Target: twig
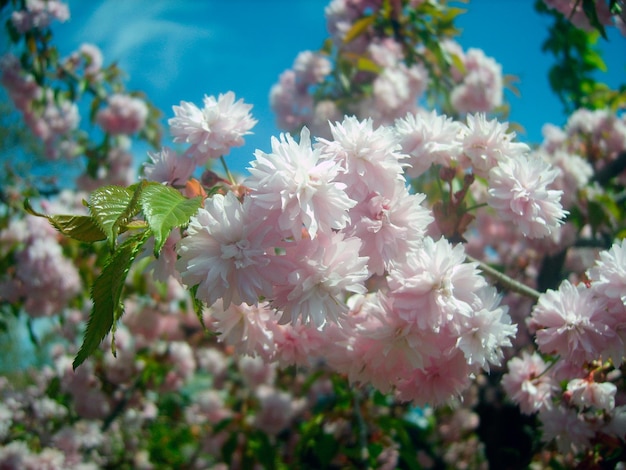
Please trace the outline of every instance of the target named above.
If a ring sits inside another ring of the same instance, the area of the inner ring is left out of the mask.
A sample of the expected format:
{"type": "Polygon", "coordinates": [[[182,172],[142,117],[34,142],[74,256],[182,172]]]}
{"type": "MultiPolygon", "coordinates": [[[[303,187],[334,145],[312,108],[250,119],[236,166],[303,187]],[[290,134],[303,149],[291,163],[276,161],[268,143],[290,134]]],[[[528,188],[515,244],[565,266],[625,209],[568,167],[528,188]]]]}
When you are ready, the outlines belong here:
{"type": "Polygon", "coordinates": [[[534,289],[520,282],[515,280],[503,273],[491,267],[485,263],[474,258],[466,254],[466,256],[469,261],[478,263],[479,267],[485,274],[498,282],[508,289],[537,301],[541,294],[534,289]]]}

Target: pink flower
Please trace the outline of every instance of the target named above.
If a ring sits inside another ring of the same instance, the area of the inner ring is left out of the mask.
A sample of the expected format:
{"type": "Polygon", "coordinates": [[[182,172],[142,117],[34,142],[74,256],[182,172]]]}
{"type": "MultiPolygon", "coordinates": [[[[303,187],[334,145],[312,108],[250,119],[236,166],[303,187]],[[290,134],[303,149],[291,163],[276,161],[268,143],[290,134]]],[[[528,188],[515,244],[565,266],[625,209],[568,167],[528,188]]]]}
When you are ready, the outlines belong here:
{"type": "MultiPolygon", "coordinates": [[[[593,28],[589,21],[586,6],[584,8],[577,0],[544,0],[544,3],[549,7],[555,9],[560,12],[577,27],[587,30],[592,30],[593,28]]],[[[602,25],[611,25],[611,13],[606,2],[594,2],[593,7],[596,11],[595,14],[602,25]]]]}
{"type": "Polygon", "coordinates": [[[463,166],[472,169],[473,173],[481,177],[487,177],[489,171],[505,158],[518,159],[530,151],[528,145],[518,142],[514,142],[515,133],[509,131],[508,123],[501,123],[494,119],[489,121],[484,113],[466,116],[467,126],[463,127],[461,135],[463,151],[460,159],[463,166]]]}
{"type": "Polygon", "coordinates": [[[456,319],[458,315],[470,317],[476,299],[476,291],[487,284],[478,273],[476,263],[464,263],[465,257],[464,247],[460,244],[453,247],[444,237],[435,242],[432,238],[426,236],[422,247],[408,256],[406,262],[391,267],[388,278],[389,294],[394,303],[394,309],[400,317],[422,329],[431,329],[436,332],[445,324],[456,319]]]}
{"type": "Polygon", "coordinates": [[[274,388],[267,385],[261,385],[256,390],[256,394],[260,407],[254,416],[253,421],[254,426],[266,433],[271,435],[275,435],[289,426],[291,422],[301,407],[299,401],[295,400],[291,394],[274,388]]]}
{"type": "MultiPolygon", "coordinates": [[[[23,306],[26,313],[33,317],[38,317],[56,315],[62,313],[69,303],[81,290],[81,280],[78,272],[73,263],[63,255],[63,251],[56,238],[56,233],[50,233],[46,221],[29,215],[23,227],[10,227],[10,231],[21,228],[26,230],[25,237],[18,246],[14,254],[15,260],[15,270],[4,273],[0,279],[0,297],[11,302],[24,301],[23,306]]],[[[17,240],[10,240],[11,234],[3,231],[2,236],[3,242],[17,242],[17,240]],[[9,240],[4,239],[8,235],[9,240]]]]}
{"type": "Polygon", "coordinates": [[[517,329],[516,325],[511,325],[511,319],[507,313],[508,307],[500,305],[500,297],[495,288],[488,286],[478,290],[476,300],[469,318],[464,316],[459,319],[460,327],[459,335],[456,346],[464,353],[469,365],[478,365],[488,372],[489,364],[500,365],[503,356],[502,348],[512,346],[510,338],[515,336],[517,329]]]}
{"type": "Polygon", "coordinates": [[[415,112],[418,100],[424,92],[428,83],[428,70],[421,64],[415,64],[409,67],[403,63],[397,63],[390,67],[386,67],[376,78],[373,83],[372,99],[373,103],[365,102],[366,111],[364,115],[373,116],[377,124],[391,124],[396,119],[409,113],[415,112]]]}
{"type": "Polygon", "coordinates": [[[41,95],[41,89],[32,75],[28,74],[23,70],[18,58],[9,53],[0,57],[0,71],[2,75],[0,80],[3,86],[7,89],[9,96],[19,110],[23,112],[30,111],[30,105],[33,100],[41,95]]]}
{"type": "Polygon", "coordinates": [[[578,413],[576,410],[561,406],[551,409],[545,409],[541,411],[538,416],[541,423],[542,435],[542,441],[548,443],[554,440],[560,453],[567,454],[571,452],[578,453],[582,452],[589,448],[591,444],[590,440],[594,437],[595,431],[589,423],[585,421],[584,416],[578,413]]]}
{"type": "Polygon", "coordinates": [[[449,335],[449,330],[441,330],[435,336],[431,330],[422,330],[400,317],[394,309],[393,301],[378,291],[359,300],[362,304],[357,311],[352,310],[350,320],[357,321],[353,327],[342,329],[352,337],[347,342],[349,363],[338,369],[347,373],[351,381],[355,381],[372,384],[383,393],[391,392],[394,385],[417,369],[422,369],[433,360],[437,360],[446,352],[454,348],[454,341],[449,335]]]}
{"type": "Polygon", "coordinates": [[[493,59],[486,56],[482,50],[471,48],[462,57],[465,69],[465,73],[461,82],[452,90],[450,98],[452,106],[460,113],[481,112],[490,112],[502,104],[503,90],[503,83],[501,66],[493,59]]]}
{"type": "Polygon", "coordinates": [[[293,68],[296,74],[296,79],[298,86],[307,89],[311,85],[323,82],[327,75],[331,73],[332,69],[332,65],[329,59],[324,55],[318,52],[308,51],[303,51],[299,53],[294,61],[293,68]]]}
{"type": "Polygon", "coordinates": [[[592,282],[592,289],[599,294],[605,296],[610,299],[620,299],[625,306],[626,304],[626,241],[622,240],[614,243],[610,250],[601,252],[594,266],[589,270],[588,274],[589,278],[592,282]]]}
{"type": "Polygon", "coordinates": [[[195,160],[186,156],[182,156],[167,147],[163,147],[160,152],[148,152],[151,162],[144,163],[144,174],[147,180],[175,186],[183,186],[189,179],[193,173],[196,167],[195,160]]]}
{"type": "Polygon", "coordinates": [[[539,158],[515,158],[505,157],[490,171],[488,176],[489,190],[488,204],[497,210],[499,216],[504,219],[515,223],[524,235],[533,238],[541,238],[551,234],[559,228],[567,214],[563,209],[560,203],[561,191],[548,189],[548,185],[553,182],[560,171],[539,158]]]}
{"type": "Polygon", "coordinates": [[[311,238],[321,233],[344,228],[349,222],[348,210],[356,204],[345,192],[346,185],[336,180],[340,170],[340,164],[322,157],[320,151],[312,148],[308,129],[303,127],[298,144],[290,135],[281,134],[280,141],[272,137],[272,153],[267,154],[257,149],[250,171],[251,175],[244,183],[251,191],[249,198],[252,202],[256,216],[268,218],[267,224],[275,223],[277,230],[286,237],[301,238],[303,228],[311,238]]]}
{"type": "Polygon", "coordinates": [[[297,77],[295,70],[285,70],[279,77],[279,82],[273,85],[270,91],[270,103],[272,110],[277,115],[277,124],[279,128],[290,131],[295,131],[305,124],[309,124],[315,104],[312,96],[309,92],[308,88],[298,86],[297,77]]]}
{"type": "Polygon", "coordinates": [[[461,352],[451,352],[448,356],[435,359],[423,369],[416,369],[407,376],[400,379],[397,385],[397,395],[400,400],[409,401],[417,405],[425,405],[438,406],[449,402],[453,399],[459,397],[469,384],[469,368],[464,356],[461,352]]]}
{"type": "Polygon", "coordinates": [[[361,254],[369,257],[368,268],[371,273],[382,275],[394,263],[402,264],[411,251],[418,249],[429,225],[433,219],[429,210],[422,206],[426,195],[420,194],[409,194],[408,190],[402,185],[398,184],[395,191],[388,196],[373,192],[349,212],[353,224],[345,230],[347,234],[360,238],[362,242],[361,254]]]}
{"type": "Polygon", "coordinates": [[[328,350],[328,332],[334,324],[326,323],[322,330],[318,330],[314,324],[290,323],[284,324],[280,324],[276,322],[269,322],[267,326],[271,331],[275,348],[274,354],[271,360],[283,367],[294,365],[299,366],[308,367],[316,365],[319,361],[323,361],[328,350]]]}
{"type": "Polygon", "coordinates": [[[176,116],[168,121],[175,142],[189,143],[191,145],[188,151],[190,155],[195,156],[197,165],[202,165],[212,158],[218,158],[229,153],[231,148],[243,145],[243,136],[249,134],[251,129],[257,122],[249,113],[252,105],[245,104],[241,99],[235,102],[235,94],[231,90],[225,94],[220,94],[217,98],[204,95],[204,106],[201,110],[193,103],[182,101],[180,105],[172,107],[176,116]]]}
{"type": "Polygon", "coordinates": [[[575,365],[581,365],[585,362],[599,358],[615,340],[616,335],[611,326],[612,320],[606,312],[606,303],[601,299],[594,297],[594,291],[581,285],[577,287],[566,280],[561,283],[559,290],[549,290],[542,294],[532,312],[531,324],[536,330],[536,341],[540,351],[549,354],[557,354],[568,361],[575,365]]]}
{"type": "Polygon", "coordinates": [[[181,241],[178,250],[180,257],[177,263],[183,282],[188,286],[200,285],[197,292],[198,299],[206,301],[209,306],[222,297],[226,309],[232,302],[238,305],[244,302],[250,305],[256,304],[259,296],[271,294],[271,285],[267,277],[267,271],[270,264],[270,256],[267,251],[272,249],[267,243],[268,228],[253,223],[248,203],[241,204],[234,193],[230,192],[225,196],[217,194],[205,201],[205,208],[201,208],[191,220],[185,237],[181,241]]]}
{"type": "Polygon", "coordinates": [[[100,72],[103,62],[103,58],[101,50],[97,46],[89,43],[85,43],[80,46],[79,51],[80,56],[84,59],[85,63],[84,71],[86,76],[94,77],[100,72]]]}
{"type": "Polygon", "coordinates": [[[615,407],[615,396],[617,388],[612,382],[597,382],[587,379],[572,379],[567,385],[567,392],[570,398],[570,402],[583,409],[587,407],[592,407],[596,409],[601,409],[607,412],[611,412],[615,407]]]}
{"type": "Polygon", "coordinates": [[[552,407],[552,395],[558,391],[558,384],[550,374],[546,373],[548,369],[548,364],[546,364],[538,353],[530,354],[524,350],[520,357],[514,357],[507,363],[508,373],[503,376],[502,381],[502,386],[510,399],[519,406],[522,413],[528,414],[532,414],[542,409],[547,409],[552,407]]]}
{"type": "Polygon", "coordinates": [[[251,306],[245,304],[237,305],[232,304],[224,309],[223,304],[219,299],[211,308],[208,322],[209,328],[219,334],[218,340],[228,345],[233,346],[238,354],[259,355],[267,360],[274,354],[275,346],[270,328],[267,324],[276,322],[277,313],[265,302],[251,306]]]}
{"type": "Polygon", "coordinates": [[[593,169],[591,165],[588,161],[577,155],[561,150],[557,150],[550,154],[546,154],[539,151],[539,155],[552,165],[560,169],[559,175],[550,187],[562,191],[561,204],[566,208],[574,206],[578,199],[578,191],[587,185],[593,174],[593,169]]]}
{"type": "Polygon", "coordinates": [[[113,94],[107,99],[108,106],[98,112],[96,116],[96,122],[102,127],[105,132],[116,135],[119,134],[125,134],[129,135],[139,131],[144,128],[148,113],[148,108],[143,100],[128,95],[120,94],[113,94]]]}
{"type": "Polygon", "coordinates": [[[68,6],[60,1],[56,0],[26,0],[26,9],[13,12],[11,18],[14,26],[20,33],[24,33],[32,29],[37,28],[42,29],[46,28],[55,20],[63,23],[69,19],[70,15],[68,6]]]}
{"type": "Polygon", "coordinates": [[[203,424],[207,421],[214,426],[223,420],[232,416],[233,411],[227,406],[224,394],[216,390],[211,389],[204,390],[194,393],[191,405],[185,408],[185,415],[189,424],[203,424]]]}
{"type": "Polygon", "coordinates": [[[386,127],[373,128],[373,123],[371,119],[360,121],[355,117],[347,117],[340,123],[330,124],[333,140],[319,139],[319,144],[315,147],[320,150],[324,156],[340,163],[343,169],[336,178],[346,185],[349,196],[355,200],[360,201],[372,192],[378,192],[385,196],[393,194],[397,183],[404,183],[403,168],[401,160],[407,157],[400,153],[400,147],[391,129],[386,127]]]}
{"type": "Polygon", "coordinates": [[[364,293],[366,289],[363,283],[368,276],[367,267],[367,258],[359,256],[360,240],[356,238],[345,238],[341,232],[329,235],[319,235],[314,239],[303,239],[286,248],[285,255],[280,257],[282,262],[280,277],[275,284],[272,305],[282,312],[282,322],[291,322],[295,324],[299,318],[303,324],[313,323],[317,328],[329,321],[337,323],[348,310],[344,300],[348,293],[364,293]]]}
{"type": "Polygon", "coordinates": [[[242,355],[237,358],[237,369],[245,386],[252,390],[261,385],[272,384],[276,382],[278,366],[276,362],[269,362],[259,356],[254,356],[242,355]]]}
{"type": "Polygon", "coordinates": [[[423,112],[412,114],[408,114],[403,118],[395,121],[395,131],[400,143],[403,152],[409,155],[407,174],[412,177],[417,177],[424,173],[434,164],[448,165],[457,158],[461,150],[459,137],[461,128],[460,124],[444,115],[438,115],[436,111],[428,113],[423,112]]]}

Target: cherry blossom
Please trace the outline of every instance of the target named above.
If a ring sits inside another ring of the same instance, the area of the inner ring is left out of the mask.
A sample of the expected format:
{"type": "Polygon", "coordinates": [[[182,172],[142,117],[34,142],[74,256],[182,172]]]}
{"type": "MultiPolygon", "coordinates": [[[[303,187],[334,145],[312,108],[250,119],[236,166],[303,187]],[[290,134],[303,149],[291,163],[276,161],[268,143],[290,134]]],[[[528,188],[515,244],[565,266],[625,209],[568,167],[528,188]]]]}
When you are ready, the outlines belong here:
{"type": "Polygon", "coordinates": [[[344,228],[349,222],[348,210],[357,203],[345,193],[346,185],[336,180],[341,170],[338,163],[322,156],[320,150],[312,148],[309,130],[305,128],[301,131],[299,144],[289,135],[281,134],[280,140],[272,137],[272,152],[268,154],[258,150],[255,154],[256,159],[251,163],[250,176],[243,182],[250,190],[250,199],[255,211],[261,211],[264,217],[276,221],[279,232],[287,237],[301,238],[303,228],[311,238],[317,236],[318,232],[327,232],[344,228]]]}
{"type": "Polygon", "coordinates": [[[240,146],[244,144],[243,136],[247,135],[257,122],[250,114],[252,105],[247,104],[242,100],[235,101],[235,94],[231,90],[225,94],[220,94],[217,99],[212,96],[205,96],[203,101],[204,105],[202,109],[198,108],[194,103],[182,101],[179,106],[173,106],[175,117],[168,120],[171,134],[174,138],[174,142],[191,144],[187,152],[195,158],[198,165],[202,165],[210,159],[214,159],[229,154],[230,148],[240,146]]]}
{"type": "Polygon", "coordinates": [[[204,205],[192,219],[187,230],[188,234],[181,240],[178,250],[180,257],[177,263],[183,282],[188,286],[199,285],[197,296],[211,305],[222,297],[225,309],[233,302],[238,305],[244,302],[250,305],[256,304],[259,296],[271,294],[271,286],[264,272],[270,264],[271,260],[267,250],[271,248],[267,241],[268,230],[250,223],[250,216],[248,200],[242,205],[233,193],[229,192],[226,196],[218,194],[207,200],[204,205]]]}
{"type": "Polygon", "coordinates": [[[488,204],[497,210],[499,216],[516,224],[524,235],[533,238],[541,238],[551,234],[558,229],[567,214],[563,209],[560,203],[561,191],[549,189],[548,185],[554,181],[559,174],[558,170],[539,158],[515,158],[507,157],[498,162],[489,172],[488,178],[489,188],[488,204]]]}

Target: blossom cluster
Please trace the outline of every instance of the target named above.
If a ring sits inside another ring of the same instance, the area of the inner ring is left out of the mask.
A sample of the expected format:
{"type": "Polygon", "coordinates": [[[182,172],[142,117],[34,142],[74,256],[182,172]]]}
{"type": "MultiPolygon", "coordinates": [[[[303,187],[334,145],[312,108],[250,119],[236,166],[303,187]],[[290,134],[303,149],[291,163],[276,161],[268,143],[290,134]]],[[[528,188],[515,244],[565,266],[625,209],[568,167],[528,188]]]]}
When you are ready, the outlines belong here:
{"type": "Polygon", "coordinates": [[[16,304],[22,304],[26,313],[32,317],[52,316],[57,314],[65,308],[71,300],[78,296],[83,286],[77,269],[71,260],[64,255],[60,235],[46,220],[31,215],[21,220],[13,220],[6,229],[0,231],[0,239],[1,255],[13,257],[15,261],[14,269],[0,276],[0,298],[16,304]]]}
{"type": "MultiPolygon", "coordinates": [[[[371,383],[384,392],[395,390],[402,399],[422,403],[443,403],[459,395],[469,385],[468,376],[499,364],[516,331],[498,294],[479,273],[476,263],[466,263],[463,247],[441,238],[430,211],[422,205],[426,196],[409,191],[405,173],[420,165],[422,173],[428,169],[424,162],[474,171],[483,176],[489,161],[493,167],[487,175],[489,202],[504,217],[514,221],[531,236],[542,237],[558,227],[564,214],[558,201],[560,192],[547,188],[557,171],[527,156],[528,147],[514,141],[506,126],[477,113],[463,123],[435,114],[409,114],[392,126],[374,127],[373,120],[350,117],[330,125],[331,138],[313,141],[306,126],[297,140],[288,133],[272,139],[271,152],[257,151],[249,169],[250,175],[232,189],[207,198],[177,244],[176,274],[188,288],[196,286],[195,295],[211,307],[211,324],[220,334],[220,339],[240,351],[284,364],[315,364],[321,361],[348,375],[354,382],[371,383]]],[[[160,182],[180,181],[188,156],[164,150],[147,168],[148,178],[158,174],[160,182]]],[[[195,142],[211,142],[213,129],[201,130],[202,114],[196,114],[196,123],[171,119],[172,132],[181,139],[193,134],[195,142]]],[[[235,110],[221,118],[237,127],[237,122],[248,123],[251,119],[235,110]]]]}
{"type": "Polygon", "coordinates": [[[35,136],[42,140],[46,156],[51,159],[57,158],[61,155],[74,157],[71,134],[78,126],[80,118],[76,104],[69,100],[58,100],[54,98],[52,92],[39,86],[32,75],[24,72],[18,58],[9,53],[0,59],[0,72],[2,76],[1,80],[15,106],[23,115],[24,120],[35,136]]]}
{"type": "Polygon", "coordinates": [[[11,51],[0,58],[0,81],[7,91],[10,99],[21,114],[27,127],[43,146],[43,157],[50,159],[85,157],[84,174],[79,175],[77,183],[81,189],[90,190],[102,184],[130,184],[127,178],[119,174],[132,166],[127,150],[130,136],[147,140],[156,147],[160,135],[154,119],[155,113],[139,93],[126,93],[121,82],[121,76],[115,64],[104,67],[102,53],[96,45],[84,43],[66,57],[58,57],[58,51],[50,42],[50,27],[53,22],[65,22],[69,17],[69,7],[58,0],[27,0],[12,12],[8,26],[11,32],[11,40],[14,45],[27,42],[30,53],[17,58],[11,51]],[[89,118],[80,120],[82,109],[89,109],[89,118]],[[100,132],[105,133],[104,137],[91,138],[100,132]],[[86,121],[95,126],[85,127],[86,121]]]}
{"type": "Polygon", "coordinates": [[[543,428],[543,441],[548,442],[554,439],[561,453],[582,452],[590,448],[596,436],[607,435],[626,441],[626,405],[616,401],[617,384],[621,379],[619,368],[625,356],[624,329],[626,322],[626,298],[623,294],[626,287],[626,245],[623,240],[602,253],[588,273],[589,284],[574,285],[568,280],[563,281],[557,290],[549,290],[540,297],[529,319],[530,328],[535,332],[538,352],[523,354],[510,360],[502,384],[511,398],[525,414],[537,413],[543,428]],[[554,364],[547,363],[540,355],[557,357],[554,364]],[[559,386],[564,380],[567,384],[564,389],[559,386]]]}
{"type": "MultiPolygon", "coordinates": [[[[333,55],[326,50],[301,52],[296,58],[292,67],[282,73],[270,92],[270,102],[280,128],[293,132],[306,125],[313,134],[323,137],[330,136],[327,122],[341,120],[344,115],[355,115],[360,119],[371,118],[376,125],[392,125],[396,119],[422,111],[425,105],[424,95],[433,85],[429,71],[433,68],[424,45],[419,43],[409,46],[395,38],[370,29],[361,30],[357,22],[368,18],[373,6],[368,2],[354,2],[346,0],[333,0],[326,8],[327,27],[337,54],[333,55]],[[357,67],[352,75],[342,75],[346,64],[356,60],[357,67]],[[352,28],[359,29],[360,34],[354,38],[352,28]],[[337,89],[338,81],[343,88],[337,89]]],[[[450,63],[449,110],[460,116],[471,113],[496,111],[503,104],[503,77],[501,67],[494,59],[486,56],[482,50],[472,48],[466,51],[455,41],[449,38],[441,43],[442,52],[450,63]]],[[[407,9],[419,8],[419,2],[414,2],[407,9]]]]}

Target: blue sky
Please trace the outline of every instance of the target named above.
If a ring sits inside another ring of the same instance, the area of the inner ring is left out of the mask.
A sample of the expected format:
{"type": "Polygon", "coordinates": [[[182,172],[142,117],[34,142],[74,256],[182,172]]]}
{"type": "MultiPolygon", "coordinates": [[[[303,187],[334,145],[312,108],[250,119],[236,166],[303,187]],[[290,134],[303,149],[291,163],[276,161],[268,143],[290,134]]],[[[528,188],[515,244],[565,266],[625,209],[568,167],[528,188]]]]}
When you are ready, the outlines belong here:
{"type": "MultiPolygon", "coordinates": [[[[92,42],[102,49],[106,62],[117,61],[129,75],[128,88],[143,90],[164,113],[165,120],[172,116],[171,108],[182,100],[201,104],[204,94],[215,95],[231,90],[240,98],[254,105],[252,112],[259,122],[243,148],[234,150],[228,158],[229,164],[235,171],[243,171],[256,149],[269,150],[271,136],[279,134],[268,100],[269,91],[281,72],[290,67],[298,52],[307,49],[318,49],[326,36],[324,9],[330,0],[187,0],[183,1],[163,0],[70,0],[71,20],[55,29],[62,53],[68,54],[83,42],[92,42]]],[[[468,11],[457,23],[464,30],[459,40],[464,48],[479,47],[502,64],[504,73],[519,76],[521,99],[507,93],[512,109],[509,120],[521,124],[527,133],[520,138],[531,143],[541,141],[541,128],[544,123],[564,124],[559,100],[549,90],[546,74],[552,59],[539,51],[550,19],[535,14],[530,0],[472,0],[466,7],[468,11]]],[[[611,27],[610,42],[602,44],[610,73],[609,82],[616,85],[626,79],[626,39],[611,27]]]]}

